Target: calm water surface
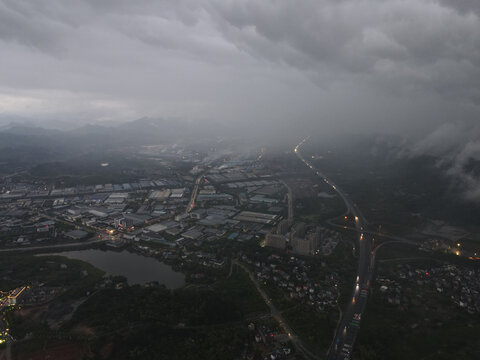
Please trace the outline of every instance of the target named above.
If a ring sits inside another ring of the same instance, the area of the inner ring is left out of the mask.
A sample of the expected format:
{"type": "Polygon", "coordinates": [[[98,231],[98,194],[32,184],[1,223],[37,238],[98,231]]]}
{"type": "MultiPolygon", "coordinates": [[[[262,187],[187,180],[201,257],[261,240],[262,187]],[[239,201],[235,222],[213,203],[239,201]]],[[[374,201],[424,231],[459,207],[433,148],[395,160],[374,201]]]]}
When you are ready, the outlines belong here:
{"type": "Polygon", "coordinates": [[[109,275],[120,275],[126,277],[129,284],[143,284],[153,281],[157,281],[161,284],[163,284],[168,288],[178,288],[184,286],[184,274],[176,272],[169,266],[153,258],[147,257],[126,251],[117,252],[115,251],[107,251],[96,249],[87,249],[89,250],[68,251],[48,255],[57,255],[80,260],[87,262],[104,271],[109,275]]]}

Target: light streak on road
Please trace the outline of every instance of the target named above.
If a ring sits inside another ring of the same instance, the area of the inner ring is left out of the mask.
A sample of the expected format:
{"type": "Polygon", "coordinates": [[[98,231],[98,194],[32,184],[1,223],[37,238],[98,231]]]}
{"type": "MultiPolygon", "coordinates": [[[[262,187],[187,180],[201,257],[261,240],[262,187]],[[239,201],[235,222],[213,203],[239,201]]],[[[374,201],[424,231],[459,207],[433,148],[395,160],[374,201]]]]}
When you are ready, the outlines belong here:
{"type": "Polygon", "coordinates": [[[344,202],[348,212],[354,216],[355,222],[355,228],[358,234],[359,248],[359,259],[357,273],[357,280],[352,290],[352,299],[343,312],[343,316],[339,322],[337,328],[334,338],[327,353],[327,360],[350,359],[351,351],[355,342],[360,324],[359,320],[365,309],[368,295],[368,287],[372,273],[372,268],[371,263],[374,258],[370,252],[371,242],[370,237],[364,237],[363,230],[367,222],[356,205],[339,186],[317,169],[303,157],[299,149],[308,138],[305,138],[293,149],[298,158],[338,194],[344,202]],[[360,293],[358,299],[355,297],[360,293]]]}

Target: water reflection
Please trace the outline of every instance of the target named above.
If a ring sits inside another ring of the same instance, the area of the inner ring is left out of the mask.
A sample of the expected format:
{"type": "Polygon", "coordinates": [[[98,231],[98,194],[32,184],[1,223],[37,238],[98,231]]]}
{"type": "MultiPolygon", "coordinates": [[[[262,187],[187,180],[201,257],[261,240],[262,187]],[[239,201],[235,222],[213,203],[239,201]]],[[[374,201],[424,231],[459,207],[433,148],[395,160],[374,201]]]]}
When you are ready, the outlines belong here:
{"type": "Polygon", "coordinates": [[[96,249],[87,249],[89,250],[68,251],[48,255],[57,255],[80,260],[87,262],[104,271],[108,275],[120,275],[126,277],[129,284],[143,284],[154,281],[164,284],[167,288],[178,288],[184,286],[184,274],[176,272],[169,266],[154,259],[126,251],[117,252],[115,251],[107,251],[96,249]]]}

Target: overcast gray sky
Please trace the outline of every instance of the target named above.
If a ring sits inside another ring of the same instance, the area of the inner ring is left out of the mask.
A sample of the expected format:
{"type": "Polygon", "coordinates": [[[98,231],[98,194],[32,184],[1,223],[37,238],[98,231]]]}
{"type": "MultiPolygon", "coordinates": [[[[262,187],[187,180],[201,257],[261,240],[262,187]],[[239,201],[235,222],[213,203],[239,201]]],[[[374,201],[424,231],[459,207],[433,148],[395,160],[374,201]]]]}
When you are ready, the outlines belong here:
{"type": "Polygon", "coordinates": [[[322,129],[354,127],[397,132],[406,129],[416,133],[448,123],[476,121],[480,99],[480,1],[476,0],[212,0],[134,0],[70,0],[0,0],[0,114],[17,115],[39,119],[54,118],[66,120],[131,120],[145,116],[238,122],[247,119],[254,122],[283,123],[295,122],[322,129]]]}

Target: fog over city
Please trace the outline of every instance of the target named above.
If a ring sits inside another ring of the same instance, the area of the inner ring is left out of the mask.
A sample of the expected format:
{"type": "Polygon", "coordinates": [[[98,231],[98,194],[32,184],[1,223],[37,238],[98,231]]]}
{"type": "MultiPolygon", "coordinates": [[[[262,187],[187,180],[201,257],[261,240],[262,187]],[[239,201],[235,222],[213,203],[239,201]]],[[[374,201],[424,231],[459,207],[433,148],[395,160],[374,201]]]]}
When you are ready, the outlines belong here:
{"type": "Polygon", "coordinates": [[[258,125],[261,132],[290,131],[296,137],[313,131],[321,134],[349,132],[398,134],[418,142],[409,155],[428,154],[444,156],[443,150],[449,151],[450,173],[461,174],[462,161],[456,157],[471,157],[478,160],[478,116],[480,96],[480,7],[476,1],[433,0],[343,1],[215,1],[47,1],[38,2],[1,0],[0,5],[0,122],[21,121],[49,127],[70,127],[88,123],[129,121],[144,117],[160,118],[210,124],[226,124],[242,131],[258,125]]]}
{"type": "Polygon", "coordinates": [[[480,359],[480,0],[0,0],[0,360],[135,360],[221,360],[375,360],[480,359]]]}

